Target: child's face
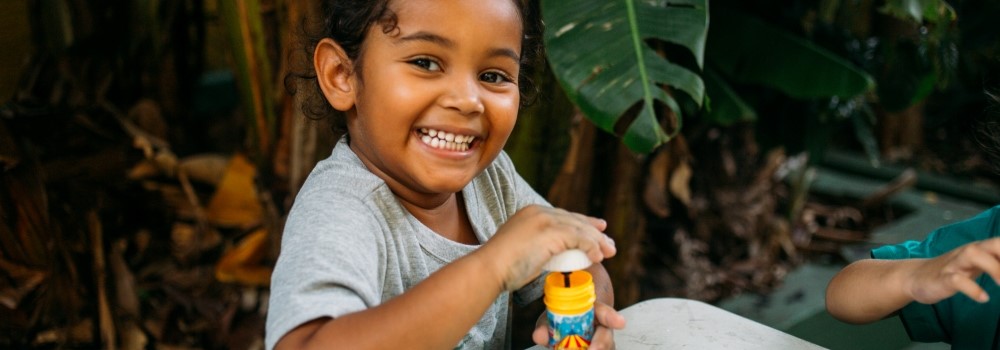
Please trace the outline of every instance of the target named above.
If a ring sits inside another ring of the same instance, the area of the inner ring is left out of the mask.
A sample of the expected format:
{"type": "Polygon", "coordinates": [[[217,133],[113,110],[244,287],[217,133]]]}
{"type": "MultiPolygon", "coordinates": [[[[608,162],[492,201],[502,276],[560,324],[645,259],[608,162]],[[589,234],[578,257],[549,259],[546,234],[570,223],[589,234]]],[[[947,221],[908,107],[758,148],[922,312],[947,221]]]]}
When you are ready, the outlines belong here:
{"type": "Polygon", "coordinates": [[[361,57],[361,81],[353,78],[357,93],[354,108],[348,112],[348,125],[352,148],[371,171],[383,178],[398,196],[432,198],[458,192],[496,158],[507,140],[516,120],[519,104],[518,74],[522,32],[520,15],[512,0],[408,0],[390,2],[390,8],[397,16],[399,29],[385,33],[380,23],[373,25],[364,42],[361,57]]]}

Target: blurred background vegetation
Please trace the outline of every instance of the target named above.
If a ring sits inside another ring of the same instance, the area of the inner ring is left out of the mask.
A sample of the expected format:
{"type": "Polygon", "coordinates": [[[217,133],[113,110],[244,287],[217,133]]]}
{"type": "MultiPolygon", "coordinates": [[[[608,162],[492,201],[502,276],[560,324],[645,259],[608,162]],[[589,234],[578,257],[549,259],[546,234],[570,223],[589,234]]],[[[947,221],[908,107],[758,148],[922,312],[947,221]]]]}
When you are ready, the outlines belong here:
{"type": "MultiPolygon", "coordinates": [[[[507,148],[523,176],[555,205],[606,218],[621,253],[606,264],[615,281],[618,308],[652,297],[677,296],[713,302],[744,292],[766,293],[801,262],[811,259],[841,260],[834,228],[861,235],[893,215],[877,205],[832,201],[809,194],[812,169],[823,165],[829,152],[855,153],[872,165],[893,164],[953,177],[994,192],[999,180],[972,135],[987,105],[986,92],[1000,89],[1000,27],[991,22],[1000,15],[1000,3],[984,0],[670,1],[666,2],[529,0],[533,15],[545,18],[546,60],[533,72],[540,91],[537,102],[524,110],[507,148]]],[[[303,179],[316,161],[328,155],[335,137],[323,122],[305,119],[284,81],[288,73],[301,71],[308,56],[297,34],[312,27],[318,1],[248,0],[113,1],[101,0],[0,0],[0,97],[0,309],[0,348],[261,348],[271,266],[276,256],[283,220],[303,179]]],[[[537,315],[536,305],[523,311],[529,321],[537,315]]]]}

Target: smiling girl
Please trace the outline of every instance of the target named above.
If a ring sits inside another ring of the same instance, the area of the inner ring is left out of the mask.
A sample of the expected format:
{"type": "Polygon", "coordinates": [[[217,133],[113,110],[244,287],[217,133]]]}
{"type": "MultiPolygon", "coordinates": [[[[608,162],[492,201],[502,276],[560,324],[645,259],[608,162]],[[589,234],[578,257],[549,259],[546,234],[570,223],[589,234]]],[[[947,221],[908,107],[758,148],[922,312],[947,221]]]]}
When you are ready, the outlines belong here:
{"type": "MultiPolygon", "coordinates": [[[[502,149],[514,127],[525,86],[521,66],[530,61],[522,4],[517,0],[324,1],[324,38],[314,44],[313,59],[316,81],[326,107],[335,111],[333,125],[346,131],[329,158],[318,163],[301,189],[286,222],[279,258],[273,275],[266,338],[266,348],[423,349],[501,349],[509,346],[509,302],[529,302],[540,297],[542,265],[552,256],[569,249],[580,249],[589,256],[598,296],[594,315],[598,324],[591,349],[613,348],[612,330],[624,327],[624,319],[612,308],[613,293],[607,274],[598,262],[615,254],[614,242],[602,233],[607,224],[602,220],[550,207],[518,174],[502,149]]],[[[532,338],[542,345],[548,341],[544,322],[540,322],[532,338]]]]}

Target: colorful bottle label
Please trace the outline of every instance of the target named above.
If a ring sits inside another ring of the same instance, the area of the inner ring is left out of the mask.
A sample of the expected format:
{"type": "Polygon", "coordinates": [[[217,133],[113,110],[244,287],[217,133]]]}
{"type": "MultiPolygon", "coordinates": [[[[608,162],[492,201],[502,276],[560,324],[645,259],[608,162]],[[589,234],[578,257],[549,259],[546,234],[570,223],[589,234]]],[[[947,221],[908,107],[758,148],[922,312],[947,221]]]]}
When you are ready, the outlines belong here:
{"type": "Polygon", "coordinates": [[[593,336],[594,326],[593,328],[594,316],[593,308],[584,313],[576,315],[564,315],[547,311],[549,329],[550,347],[559,350],[580,350],[587,349],[593,336]]]}

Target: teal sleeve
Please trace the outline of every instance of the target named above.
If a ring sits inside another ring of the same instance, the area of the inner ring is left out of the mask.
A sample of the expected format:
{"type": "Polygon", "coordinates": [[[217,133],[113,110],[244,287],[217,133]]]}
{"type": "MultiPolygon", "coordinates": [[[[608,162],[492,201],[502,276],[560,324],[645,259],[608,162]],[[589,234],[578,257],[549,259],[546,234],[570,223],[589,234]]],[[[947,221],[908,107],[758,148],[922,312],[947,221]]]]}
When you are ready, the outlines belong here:
{"type": "MultiPolygon", "coordinates": [[[[949,342],[958,348],[960,344],[992,338],[996,324],[996,313],[984,312],[995,306],[994,302],[987,308],[971,300],[963,294],[956,295],[932,305],[913,302],[901,309],[898,315],[912,340],[924,342],[949,342]]],[[[871,251],[871,256],[876,259],[899,259],[932,258],[941,255],[965,244],[998,236],[1000,224],[1000,205],[985,211],[974,217],[941,227],[933,231],[922,241],[911,241],[880,247],[871,251]]],[[[988,292],[995,291],[998,286],[986,275],[979,277],[978,283],[988,292]]]]}
{"type": "MultiPolygon", "coordinates": [[[[942,314],[947,315],[947,313],[940,313],[937,305],[932,305],[912,302],[900,310],[899,317],[910,338],[915,341],[926,342],[948,341],[948,334],[942,325],[947,321],[941,319],[942,314]]],[[[872,258],[894,260],[925,257],[923,253],[927,251],[929,239],[922,242],[918,241],[909,241],[894,245],[884,246],[871,251],[872,258]]]]}

